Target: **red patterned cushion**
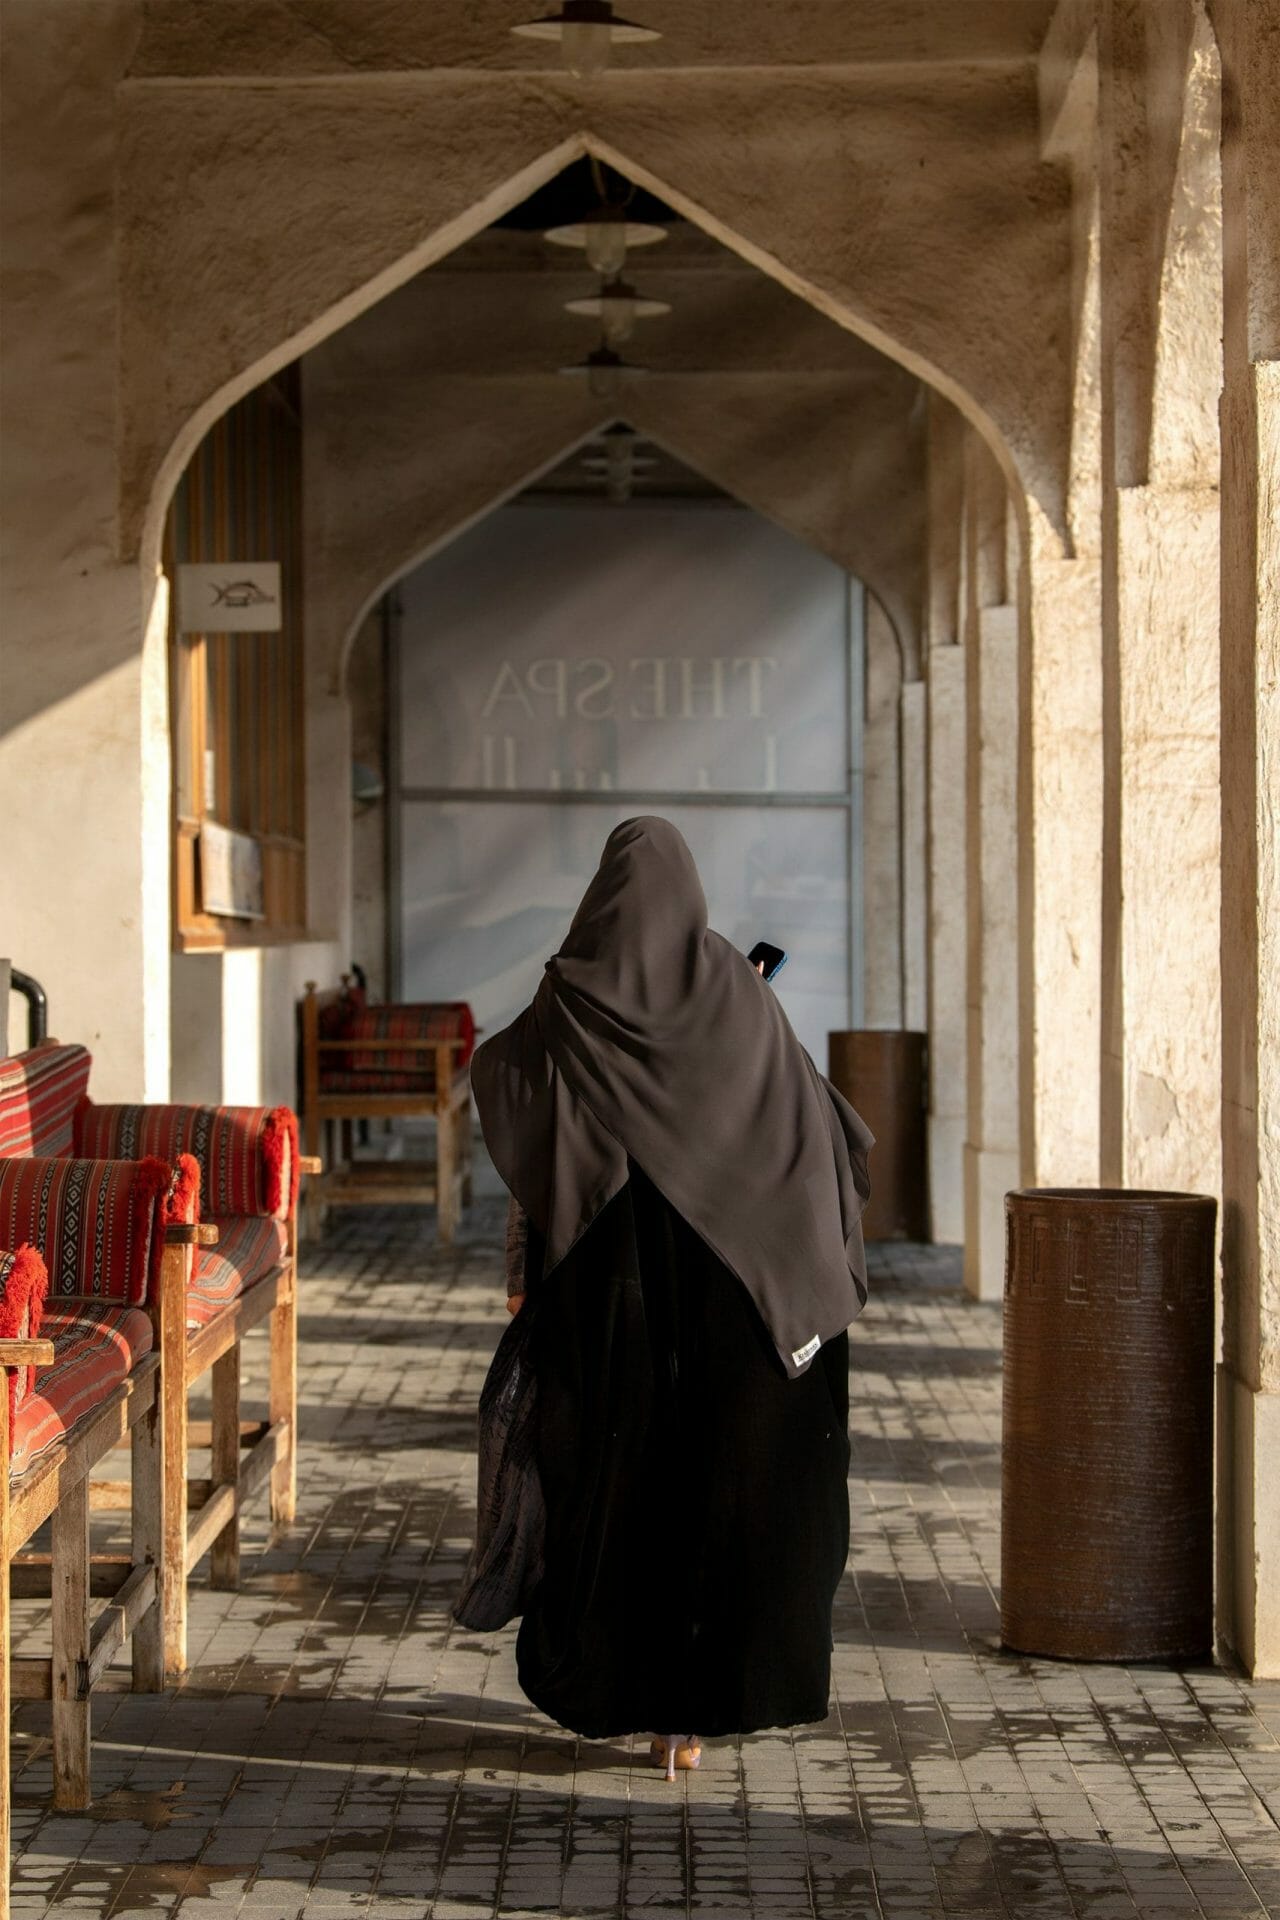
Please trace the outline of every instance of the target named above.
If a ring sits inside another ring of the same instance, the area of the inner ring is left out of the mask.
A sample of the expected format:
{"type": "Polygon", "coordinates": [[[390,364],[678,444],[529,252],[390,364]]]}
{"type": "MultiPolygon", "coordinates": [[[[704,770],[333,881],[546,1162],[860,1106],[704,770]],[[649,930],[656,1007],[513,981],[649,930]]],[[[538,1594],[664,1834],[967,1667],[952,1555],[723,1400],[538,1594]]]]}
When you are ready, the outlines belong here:
{"type": "Polygon", "coordinates": [[[203,1326],[213,1319],[220,1310],[279,1265],[288,1255],[287,1225],[273,1217],[241,1216],[216,1219],[219,1235],[217,1247],[199,1249],[187,1294],[186,1323],[188,1327],[203,1326]]]}
{"type": "Polygon", "coordinates": [[[77,1117],[76,1152],[107,1158],[133,1159],[150,1154],[174,1163],[182,1153],[193,1155],[200,1168],[201,1208],[206,1215],[270,1215],[287,1219],[296,1202],[298,1175],[297,1120],[289,1108],[97,1105],[86,1101],[77,1117]]]}
{"type": "MultiPolygon", "coordinates": [[[[0,1339],[33,1339],[40,1331],[43,1306],[47,1284],[47,1269],[39,1254],[31,1246],[21,1246],[16,1252],[0,1251],[0,1339]]],[[[9,1429],[12,1434],[17,1410],[29,1395],[35,1370],[32,1365],[8,1368],[9,1429]]]]}
{"type": "MultiPolygon", "coordinates": [[[[458,1040],[463,1044],[453,1055],[455,1069],[468,1063],[475,1045],[475,1022],[468,1002],[387,1005],[368,1008],[352,1016],[346,1034],[352,1041],[412,1039],[422,1041],[458,1040]]],[[[341,1062],[340,1070],[369,1073],[434,1073],[434,1059],[421,1049],[392,1049],[362,1050],[354,1045],[349,1057],[330,1055],[341,1062]]]]}
{"type": "Polygon", "coordinates": [[[51,1366],[37,1369],[33,1390],[19,1410],[12,1431],[10,1470],[13,1476],[23,1472],[97,1406],[125,1379],[132,1369],[152,1348],[154,1331],[148,1314],[140,1309],[111,1303],[83,1303],[49,1306],[44,1315],[40,1334],[54,1341],[56,1358],[51,1366]]]}
{"type": "Polygon", "coordinates": [[[74,1159],[0,1159],[0,1245],[33,1244],[41,1254],[49,1272],[49,1302],[63,1296],[95,1297],[140,1306],[148,1301],[163,1251],[163,1227],[179,1177],[175,1169],[156,1158],[135,1162],[74,1159]]]}
{"type": "Polygon", "coordinates": [[[74,1115],[87,1090],[91,1061],[88,1051],[80,1046],[51,1043],[0,1061],[0,1157],[32,1156],[44,1158],[70,1154],[73,1150],[74,1115]]]}

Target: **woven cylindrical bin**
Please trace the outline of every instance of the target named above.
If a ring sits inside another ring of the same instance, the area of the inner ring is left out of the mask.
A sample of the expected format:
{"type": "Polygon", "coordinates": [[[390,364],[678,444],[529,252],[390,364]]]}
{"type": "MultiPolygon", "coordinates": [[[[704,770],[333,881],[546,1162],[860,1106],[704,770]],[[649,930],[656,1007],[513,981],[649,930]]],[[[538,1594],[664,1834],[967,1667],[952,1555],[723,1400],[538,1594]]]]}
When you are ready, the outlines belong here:
{"type": "Polygon", "coordinates": [[[860,1113],[876,1139],[871,1160],[871,1195],[862,1223],[865,1240],[928,1239],[926,1129],[925,1034],[906,1030],[840,1030],[828,1034],[828,1078],[860,1113]]]}
{"type": "Polygon", "coordinates": [[[1044,1188],[1006,1195],[1001,1627],[1004,1645],[1024,1652],[1089,1660],[1183,1659],[1206,1655],[1212,1644],[1212,1510],[1215,1200],[1189,1194],[1044,1188]]]}

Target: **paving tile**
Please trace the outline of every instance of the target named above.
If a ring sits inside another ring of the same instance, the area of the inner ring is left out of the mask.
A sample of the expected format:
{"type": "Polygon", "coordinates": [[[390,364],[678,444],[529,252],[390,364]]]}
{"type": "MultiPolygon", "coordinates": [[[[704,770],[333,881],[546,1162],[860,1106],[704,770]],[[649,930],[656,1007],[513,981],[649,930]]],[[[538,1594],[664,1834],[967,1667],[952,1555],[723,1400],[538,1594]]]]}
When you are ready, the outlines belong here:
{"type": "MultiPolygon", "coordinates": [[[[82,1814],[51,1811],[47,1708],[23,1703],[14,1717],[15,1916],[269,1920],[637,1920],[659,1914],[722,1920],[956,1920],[1261,1920],[1280,1914],[1280,1688],[1211,1667],[1121,1669],[1007,1657],[998,1649],[1000,1308],[966,1299],[955,1248],[872,1247],[872,1303],[853,1333],[852,1554],[836,1607],[832,1713],[824,1726],[708,1744],[703,1769],[670,1787],[644,1764],[644,1742],[583,1742],[541,1720],[516,1687],[513,1636],[464,1633],[447,1616],[474,1519],[474,1403],[504,1318],[501,1279],[502,1206],[488,1172],[470,1222],[454,1249],[438,1249],[429,1213],[348,1213],[304,1260],[300,1338],[301,1457],[298,1525],[273,1541],[257,1507],[245,1518],[243,1590],[215,1594],[198,1574],[191,1598],[191,1670],[167,1696],[131,1696],[123,1663],[94,1703],[96,1804],[82,1814]]],[[[16,1603],[16,1639],[35,1648],[46,1621],[37,1603],[16,1603]]],[[[249,1343],[246,1414],[262,1391],[260,1342],[249,1343]]]]}

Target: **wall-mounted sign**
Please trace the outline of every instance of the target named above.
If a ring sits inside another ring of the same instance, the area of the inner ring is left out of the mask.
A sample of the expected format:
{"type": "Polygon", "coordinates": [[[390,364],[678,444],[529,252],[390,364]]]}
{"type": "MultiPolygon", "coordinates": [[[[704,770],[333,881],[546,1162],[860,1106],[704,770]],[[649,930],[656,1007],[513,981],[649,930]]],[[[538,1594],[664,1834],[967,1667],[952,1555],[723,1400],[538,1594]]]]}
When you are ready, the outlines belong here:
{"type": "Polygon", "coordinates": [[[221,563],[182,564],[178,567],[177,592],[178,630],[183,633],[277,632],[282,626],[281,567],[277,561],[229,561],[221,563]]]}
{"type": "Polygon", "coordinates": [[[232,830],[207,820],[200,828],[200,894],[203,911],[210,914],[258,921],[266,916],[261,845],[253,836],[232,830]]]}

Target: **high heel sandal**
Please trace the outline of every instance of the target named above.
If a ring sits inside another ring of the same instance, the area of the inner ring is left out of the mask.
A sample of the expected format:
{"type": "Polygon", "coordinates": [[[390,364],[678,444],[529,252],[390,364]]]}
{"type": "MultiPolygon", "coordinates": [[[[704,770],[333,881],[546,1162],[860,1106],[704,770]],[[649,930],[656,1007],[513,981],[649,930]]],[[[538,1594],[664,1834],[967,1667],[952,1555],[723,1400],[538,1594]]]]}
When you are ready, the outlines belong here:
{"type": "Polygon", "coordinates": [[[696,1735],[669,1734],[652,1736],[650,1750],[651,1765],[664,1768],[667,1781],[674,1781],[676,1770],[695,1770],[700,1767],[701,1755],[701,1745],[696,1735]]]}

